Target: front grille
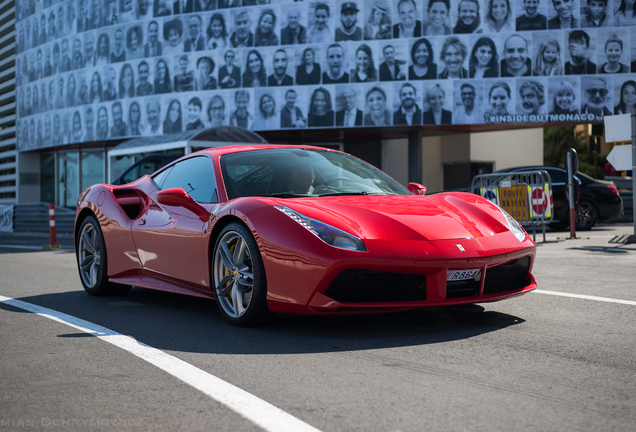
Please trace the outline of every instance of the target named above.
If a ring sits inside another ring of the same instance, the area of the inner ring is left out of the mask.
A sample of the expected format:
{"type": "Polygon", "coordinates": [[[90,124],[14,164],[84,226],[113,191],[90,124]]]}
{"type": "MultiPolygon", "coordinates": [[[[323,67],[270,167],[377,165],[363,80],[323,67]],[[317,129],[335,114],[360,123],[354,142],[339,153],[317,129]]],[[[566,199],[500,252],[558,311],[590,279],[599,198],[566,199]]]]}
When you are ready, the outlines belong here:
{"type": "Polygon", "coordinates": [[[459,298],[464,297],[475,296],[479,294],[480,280],[471,279],[473,280],[459,281],[453,281],[447,282],[446,291],[446,298],[459,298]]]}
{"type": "Polygon", "coordinates": [[[523,258],[493,267],[487,269],[486,272],[484,290],[483,294],[486,295],[522,289],[527,285],[530,263],[530,257],[523,257],[523,258]]]}
{"type": "Polygon", "coordinates": [[[337,275],[328,288],[325,295],[341,303],[399,302],[406,301],[419,301],[426,300],[426,275],[405,274],[356,269],[347,269],[337,275]]]}

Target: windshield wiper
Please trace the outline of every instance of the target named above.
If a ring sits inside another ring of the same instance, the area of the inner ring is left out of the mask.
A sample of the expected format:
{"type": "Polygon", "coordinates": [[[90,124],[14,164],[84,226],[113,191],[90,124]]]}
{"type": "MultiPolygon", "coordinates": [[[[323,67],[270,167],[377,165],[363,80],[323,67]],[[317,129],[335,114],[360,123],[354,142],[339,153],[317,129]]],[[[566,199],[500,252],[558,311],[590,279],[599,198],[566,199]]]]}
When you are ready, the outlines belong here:
{"type": "Polygon", "coordinates": [[[244,197],[269,197],[284,198],[288,198],[304,196],[305,195],[298,195],[291,193],[274,193],[272,194],[252,194],[241,196],[244,197]]]}
{"type": "Polygon", "coordinates": [[[307,195],[299,194],[284,192],[282,193],[273,193],[269,195],[268,196],[280,198],[289,198],[305,196],[307,195]]]}

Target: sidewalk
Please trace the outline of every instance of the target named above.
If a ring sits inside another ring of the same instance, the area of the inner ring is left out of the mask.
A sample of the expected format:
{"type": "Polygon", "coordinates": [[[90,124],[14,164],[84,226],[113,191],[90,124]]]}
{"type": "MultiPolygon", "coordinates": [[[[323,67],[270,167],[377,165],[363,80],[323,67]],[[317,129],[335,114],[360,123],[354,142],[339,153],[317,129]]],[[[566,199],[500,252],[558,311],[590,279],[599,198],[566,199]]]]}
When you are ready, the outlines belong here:
{"type": "MultiPolygon", "coordinates": [[[[0,249],[9,246],[14,246],[6,249],[16,249],[35,250],[40,249],[45,250],[42,246],[49,245],[50,241],[49,234],[26,232],[16,232],[12,233],[0,232],[0,249]]],[[[57,243],[61,245],[63,250],[74,250],[74,241],[72,233],[58,233],[56,236],[57,243]]]]}
{"type": "MultiPolygon", "coordinates": [[[[591,231],[576,231],[576,239],[569,239],[570,235],[570,230],[556,231],[549,229],[546,230],[546,243],[562,242],[570,242],[589,241],[596,244],[601,244],[605,243],[609,246],[618,246],[621,244],[609,243],[615,236],[629,235],[634,234],[634,230],[632,222],[617,222],[615,223],[598,223],[591,231]]],[[[537,228],[536,237],[536,242],[537,246],[544,244],[542,231],[537,228]]],[[[529,229],[528,233],[532,238],[532,231],[529,229]]],[[[636,246],[636,244],[628,245],[622,244],[622,246],[636,246]]]]}

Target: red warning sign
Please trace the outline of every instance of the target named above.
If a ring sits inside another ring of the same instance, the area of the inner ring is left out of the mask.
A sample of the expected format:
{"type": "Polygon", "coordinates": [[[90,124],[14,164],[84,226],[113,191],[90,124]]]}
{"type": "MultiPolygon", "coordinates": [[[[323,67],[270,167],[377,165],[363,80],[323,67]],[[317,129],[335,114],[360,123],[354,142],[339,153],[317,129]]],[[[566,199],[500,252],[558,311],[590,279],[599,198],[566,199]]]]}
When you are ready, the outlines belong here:
{"type": "Polygon", "coordinates": [[[544,214],[549,205],[547,196],[545,192],[542,188],[533,188],[531,195],[531,201],[532,209],[535,214],[544,214]]]}

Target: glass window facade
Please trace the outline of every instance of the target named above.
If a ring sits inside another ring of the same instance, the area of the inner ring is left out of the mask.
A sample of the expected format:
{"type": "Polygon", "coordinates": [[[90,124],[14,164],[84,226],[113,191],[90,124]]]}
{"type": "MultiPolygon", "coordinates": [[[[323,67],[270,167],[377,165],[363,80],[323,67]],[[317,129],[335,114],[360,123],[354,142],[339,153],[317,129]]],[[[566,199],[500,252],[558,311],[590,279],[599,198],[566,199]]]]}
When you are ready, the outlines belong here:
{"type": "Polygon", "coordinates": [[[60,152],[58,155],[58,167],[57,171],[58,185],[58,190],[57,205],[65,207],[76,207],[80,186],[79,159],[79,152],[75,151],[69,152],[60,152]]]}
{"type": "Polygon", "coordinates": [[[81,182],[80,189],[83,190],[92,185],[104,182],[105,166],[105,159],[103,151],[81,151],[81,182]]]}

